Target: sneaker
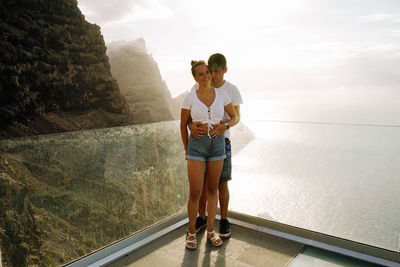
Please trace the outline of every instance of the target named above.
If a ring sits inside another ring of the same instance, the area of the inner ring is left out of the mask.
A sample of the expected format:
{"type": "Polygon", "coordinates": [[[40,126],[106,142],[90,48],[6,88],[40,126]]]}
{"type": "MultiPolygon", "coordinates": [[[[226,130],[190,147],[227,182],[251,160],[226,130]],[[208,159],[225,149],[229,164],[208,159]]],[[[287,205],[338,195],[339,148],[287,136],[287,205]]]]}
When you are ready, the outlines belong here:
{"type": "Polygon", "coordinates": [[[221,219],[220,221],[219,236],[222,238],[226,238],[231,236],[231,232],[230,225],[229,221],[225,219],[221,219]]]}
{"type": "Polygon", "coordinates": [[[207,216],[205,216],[205,219],[204,219],[199,216],[196,219],[195,230],[196,228],[196,233],[198,232],[203,228],[207,226],[207,216]]]}

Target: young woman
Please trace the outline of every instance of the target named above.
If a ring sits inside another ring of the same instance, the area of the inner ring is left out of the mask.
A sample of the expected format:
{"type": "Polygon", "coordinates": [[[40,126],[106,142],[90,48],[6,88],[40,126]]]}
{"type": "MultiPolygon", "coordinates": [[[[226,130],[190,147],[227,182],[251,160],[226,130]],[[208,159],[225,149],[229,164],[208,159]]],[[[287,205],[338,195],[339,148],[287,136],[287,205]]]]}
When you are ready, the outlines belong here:
{"type": "Polygon", "coordinates": [[[194,78],[199,85],[199,89],[191,91],[184,99],[181,112],[181,122],[180,127],[182,140],[186,153],[186,158],[188,161],[188,176],[190,187],[190,194],[188,204],[189,227],[186,238],[186,246],[189,250],[197,248],[197,242],[195,226],[196,217],[198,212],[199,202],[203,187],[206,186],[208,203],[207,207],[208,215],[207,238],[213,246],[218,246],[222,245],[222,241],[218,235],[213,229],[215,218],[218,198],[217,194],[218,184],[225,156],[225,146],[224,135],[210,135],[210,131],[215,127],[226,127],[227,129],[235,124],[237,118],[236,113],[229,97],[224,91],[217,91],[210,86],[211,80],[211,75],[208,67],[204,61],[192,61],[192,73],[194,78]],[[207,128],[207,134],[200,139],[197,139],[192,136],[188,137],[188,131],[187,127],[191,118],[193,122],[201,122],[203,127],[207,128]],[[229,121],[223,124],[219,123],[223,120],[224,110],[226,110],[230,117],[229,121]]]}

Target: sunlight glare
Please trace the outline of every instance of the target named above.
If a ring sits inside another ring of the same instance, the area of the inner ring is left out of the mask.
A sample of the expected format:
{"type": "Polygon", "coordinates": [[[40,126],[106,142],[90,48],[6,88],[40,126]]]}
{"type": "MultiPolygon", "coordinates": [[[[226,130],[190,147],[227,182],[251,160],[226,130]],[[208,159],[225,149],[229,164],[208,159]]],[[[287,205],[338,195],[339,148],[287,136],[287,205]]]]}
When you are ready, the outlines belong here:
{"type": "Polygon", "coordinates": [[[199,27],[207,27],[209,28],[218,27],[222,22],[224,31],[229,30],[238,30],[238,28],[252,28],[270,26],[277,26],[283,16],[291,12],[303,4],[303,0],[297,0],[267,1],[250,0],[244,5],[242,1],[236,1],[224,0],[218,1],[206,0],[201,2],[192,0],[186,3],[187,7],[194,14],[192,18],[194,24],[199,27]],[[223,12],[212,12],[212,10],[223,10],[223,12]]]}

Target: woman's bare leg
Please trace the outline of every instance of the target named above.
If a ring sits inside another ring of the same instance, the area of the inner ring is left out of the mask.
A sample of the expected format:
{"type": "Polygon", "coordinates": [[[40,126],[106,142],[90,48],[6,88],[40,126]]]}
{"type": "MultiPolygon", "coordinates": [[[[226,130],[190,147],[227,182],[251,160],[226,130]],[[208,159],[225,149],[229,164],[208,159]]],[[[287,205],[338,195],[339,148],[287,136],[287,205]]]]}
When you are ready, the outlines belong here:
{"type": "Polygon", "coordinates": [[[205,218],[205,214],[207,201],[207,191],[206,186],[203,186],[203,189],[201,197],[199,203],[199,210],[198,212],[200,217],[204,219],[205,218]]]}
{"type": "Polygon", "coordinates": [[[207,188],[207,202],[208,222],[207,231],[209,232],[213,231],[213,228],[215,219],[218,200],[218,195],[217,193],[219,181],[223,165],[223,160],[219,161],[207,162],[206,177],[206,182],[205,184],[207,188]]]}
{"type": "Polygon", "coordinates": [[[205,171],[206,171],[206,163],[204,162],[196,161],[192,160],[188,160],[188,176],[190,187],[190,194],[188,202],[189,231],[191,233],[195,233],[195,224],[198,211],[199,202],[203,188],[205,171]]]}

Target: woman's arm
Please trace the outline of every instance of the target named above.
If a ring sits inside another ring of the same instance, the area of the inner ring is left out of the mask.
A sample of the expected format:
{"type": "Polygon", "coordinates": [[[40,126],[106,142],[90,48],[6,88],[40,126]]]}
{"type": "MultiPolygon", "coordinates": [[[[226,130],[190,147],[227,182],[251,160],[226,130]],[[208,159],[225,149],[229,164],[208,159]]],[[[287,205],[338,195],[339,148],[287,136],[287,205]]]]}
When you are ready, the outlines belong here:
{"type": "Polygon", "coordinates": [[[181,109],[181,115],[180,128],[181,136],[185,151],[187,149],[188,141],[188,131],[187,126],[189,122],[190,118],[190,110],[188,109],[181,109]]]}

